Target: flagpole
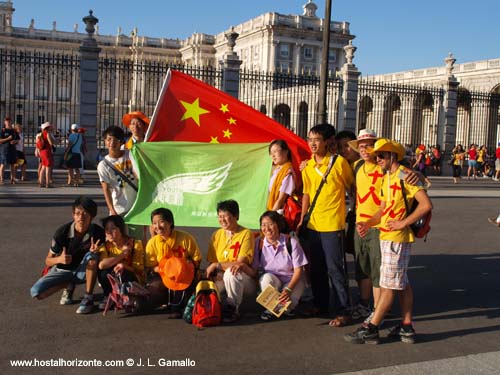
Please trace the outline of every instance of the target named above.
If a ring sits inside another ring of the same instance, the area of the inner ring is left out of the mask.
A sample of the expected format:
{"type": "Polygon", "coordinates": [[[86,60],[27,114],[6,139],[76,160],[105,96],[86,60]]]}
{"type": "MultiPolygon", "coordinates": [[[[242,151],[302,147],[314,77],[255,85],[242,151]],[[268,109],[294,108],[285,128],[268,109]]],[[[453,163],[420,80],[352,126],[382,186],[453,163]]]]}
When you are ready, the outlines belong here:
{"type": "Polygon", "coordinates": [[[325,0],[325,16],[323,24],[323,33],[322,56],[320,70],[320,85],[319,100],[317,118],[317,123],[319,124],[327,122],[327,108],[326,104],[327,100],[327,86],[329,62],[330,29],[331,11],[331,0],[325,0]]]}
{"type": "Polygon", "coordinates": [[[171,69],[169,68],[168,70],[162,86],[161,92],[159,96],[149,125],[145,135],[145,140],[143,141],[147,142],[151,134],[152,130],[154,127],[159,111],[160,104],[163,100],[164,95],[165,95],[171,79],[171,69]]]}

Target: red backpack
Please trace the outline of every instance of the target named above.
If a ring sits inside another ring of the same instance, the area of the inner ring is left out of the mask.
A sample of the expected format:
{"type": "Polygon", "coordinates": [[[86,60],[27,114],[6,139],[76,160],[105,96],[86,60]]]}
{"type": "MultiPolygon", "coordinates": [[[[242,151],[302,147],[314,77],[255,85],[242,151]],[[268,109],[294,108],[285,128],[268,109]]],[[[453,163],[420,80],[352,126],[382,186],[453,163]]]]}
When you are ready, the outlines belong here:
{"type": "Polygon", "coordinates": [[[302,198],[295,194],[293,194],[286,199],[285,204],[283,208],[283,216],[290,229],[293,231],[296,231],[297,226],[300,221],[302,209],[302,198]]]}
{"type": "Polygon", "coordinates": [[[220,325],[221,321],[221,306],[219,293],[213,281],[203,280],[198,283],[196,290],[196,296],[192,313],[192,324],[199,328],[220,325]]]}

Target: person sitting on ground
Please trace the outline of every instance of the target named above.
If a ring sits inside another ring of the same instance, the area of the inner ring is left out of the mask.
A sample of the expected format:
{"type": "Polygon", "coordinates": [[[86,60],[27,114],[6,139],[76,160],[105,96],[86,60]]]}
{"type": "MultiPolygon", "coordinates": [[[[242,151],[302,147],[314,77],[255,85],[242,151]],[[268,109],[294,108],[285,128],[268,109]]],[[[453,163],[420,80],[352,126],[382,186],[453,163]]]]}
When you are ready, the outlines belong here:
{"type": "Polygon", "coordinates": [[[223,303],[222,320],[226,323],[231,323],[236,321],[240,318],[239,307],[242,302],[244,294],[254,294],[256,289],[255,281],[249,273],[250,268],[248,266],[252,264],[254,252],[254,236],[252,231],[243,227],[238,224],[239,216],[239,205],[235,200],[220,201],[217,205],[218,220],[221,228],[212,234],[209,244],[207,258],[209,265],[206,270],[207,277],[213,278],[220,293],[226,292],[226,297],[223,303]]]}
{"type": "Polygon", "coordinates": [[[92,199],[85,197],[78,197],[72,205],[72,213],[73,221],[63,225],[57,229],[53,237],[51,246],[45,260],[46,266],[51,267],[47,274],[41,277],[31,288],[31,297],[39,299],[44,299],[59,290],[65,288],[60,300],[60,305],[68,305],[73,303],[72,297],[76,284],[86,283],[85,295],[75,313],[86,314],[91,312],[94,306],[93,297],[93,292],[97,276],[98,246],[106,241],[103,228],[91,222],[97,213],[97,205],[92,199]]]}
{"type": "Polygon", "coordinates": [[[167,318],[180,318],[183,310],[196,285],[199,267],[202,257],[197,243],[193,236],[186,232],[175,229],[173,213],[168,208],[157,208],[151,214],[152,230],[154,234],[152,238],[148,241],[146,248],[146,262],[145,266],[147,275],[146,287],[151,294],[149,299],[142,304],[140,312],[150,311],[162,305],[167,305],[167,318]],[[186,262],[194,265],[193,273],[190,284],[183,288],[171,287],[167,286],[162,279],[162,272],[168,272],[165,268],[169,258],[172,257],[183,258],[186,262]]]}
{"type": "MultiPolygon", "coordinates": [[[[264,290],[268,285],[272,285],[276,289],[281,292],[280,298],[280,302],[284,304],[291,301],[286,313],[289,316],[294,316],[293,312],[299,302],[305,288],[305,284],[303,268],[308,262],[300,244],[296,238],[282,233],[285,225],[283,217],[275,211],[265,211],[260,218],[260,227],[263,237],[259,237],[255,244],[254,257],[252,265],[247,273],[254,277],[259,275],[259,282],[261,290],[264,290]]],[[[270,311],[266,310],[261,314],[261,319],[265,321],[271,320],[274,316],[270,311]]],[[[250,268],[245,263],[244,270],[250,268]]]]}
{"type": "Polygon", "coordinates": [[[138,111],[135,111],[125,114],[122,119],[122,123],[128,128],[129,128],[132,134],[125,144],[125,148],[131,150],[134,144],[138,143],[143,142],[145,138],[145,134],[151,120],[142,112],[138,111]]]}
{"type": "Polygon", "coordinates": [[[107,276],[109,274],[115,275],[120,277],[122,282],[133,281],[144,282],[144,258],[142,242],[127,235],[126,225],[122,217],[118,215],[113,215],[102,219],[102,224],[104,228],[106,237],[106,241],[99,249],[99,265],[98,278],[104,293],[103,299],[99,306],[99,308],[104,310],[108,296],[111,292],[111,285],[107,276]]]}

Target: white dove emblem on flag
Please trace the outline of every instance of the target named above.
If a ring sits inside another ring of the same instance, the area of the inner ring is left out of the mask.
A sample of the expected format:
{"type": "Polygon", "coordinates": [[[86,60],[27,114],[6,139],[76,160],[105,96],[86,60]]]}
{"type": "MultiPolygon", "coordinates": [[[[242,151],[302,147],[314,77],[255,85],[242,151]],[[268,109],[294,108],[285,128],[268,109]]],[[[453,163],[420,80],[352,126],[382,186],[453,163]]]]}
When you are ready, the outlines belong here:
{"type": "Polygon", "coordinates": [[[184,193],[189,193],[203,195],[209,194],[220,189],[228,176],[232,163],[231,162],[223,166],[212,170],[202,172],[184,173],[173,175],[166,178],[158,184],[153,194],[153,202],[158,203],[163,203],[176,206],[182,206],[184,198],[184,193]]]}

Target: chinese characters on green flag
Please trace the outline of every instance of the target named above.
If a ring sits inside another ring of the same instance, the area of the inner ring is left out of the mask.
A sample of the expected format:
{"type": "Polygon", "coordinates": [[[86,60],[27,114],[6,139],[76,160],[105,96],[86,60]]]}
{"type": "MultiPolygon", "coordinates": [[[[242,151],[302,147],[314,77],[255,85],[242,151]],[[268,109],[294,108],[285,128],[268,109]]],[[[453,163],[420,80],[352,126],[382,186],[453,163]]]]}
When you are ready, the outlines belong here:
{"type": "Polygon", "coordinates": [[[216,144],[193,142],[147,142],[138,144],[131,150],[139,170],[139,192],[134,205],[126,217],[127,223],[149,225],[151,212],[157,207],[167,207],[173,212],[176,226],[218,227],[216,207],[217,202],[229,199],[235,199],[240,205],[240,224],[249,228],[259,228],[259,216],[265,211],[271,166],[268,154],[268,143],[216,144]]]}

